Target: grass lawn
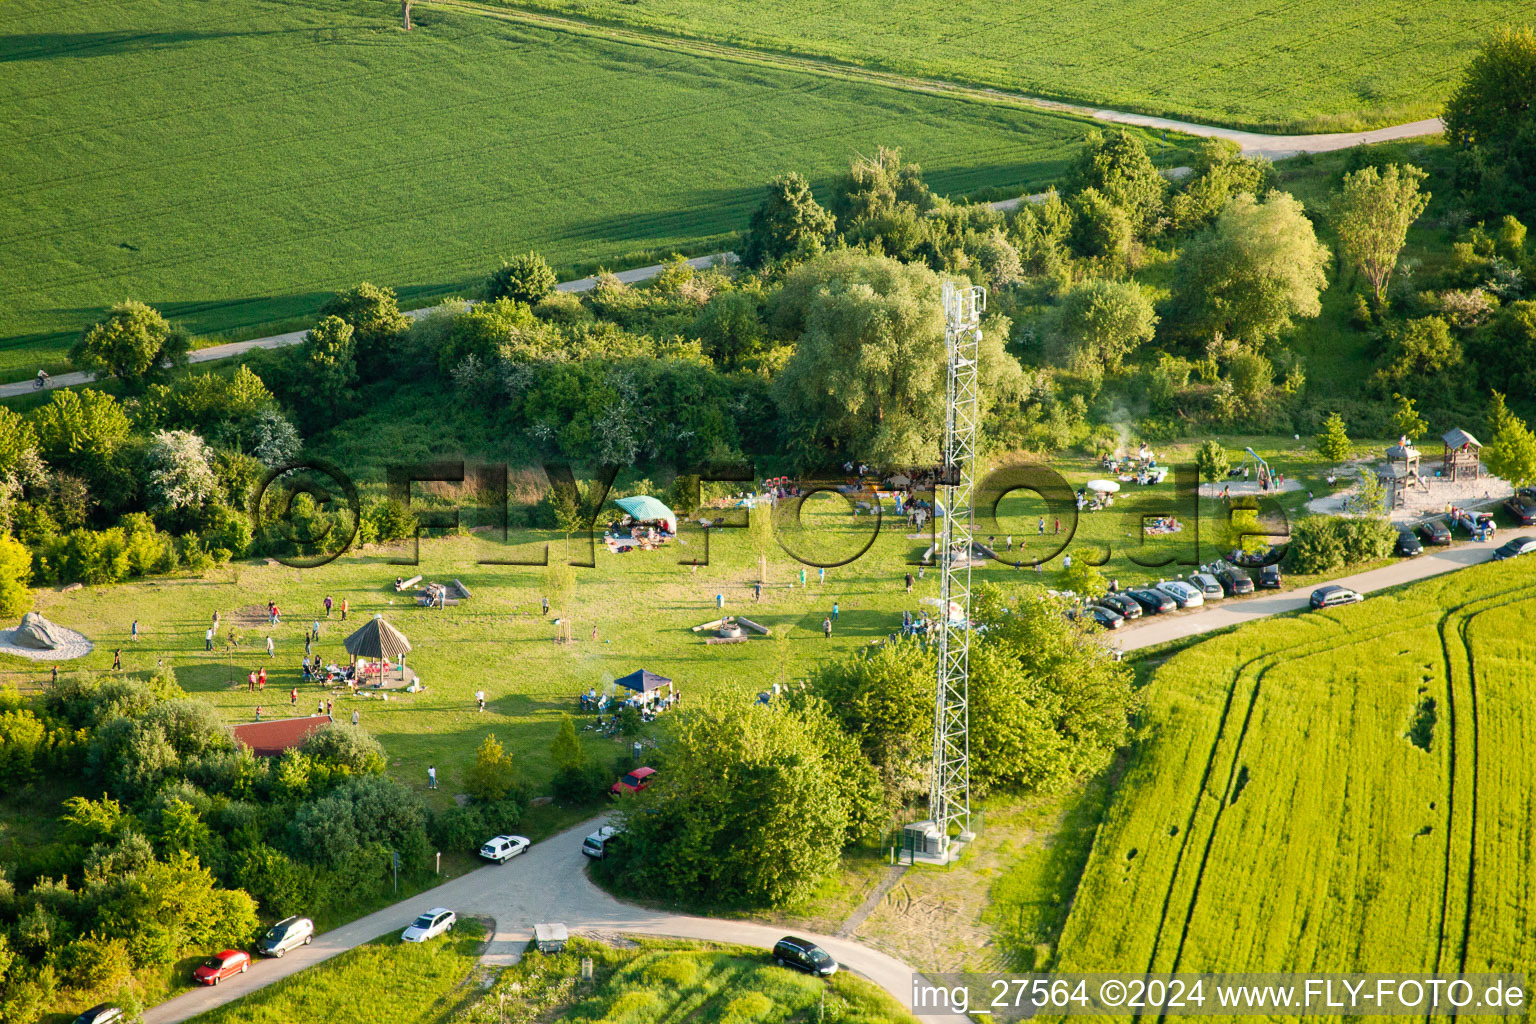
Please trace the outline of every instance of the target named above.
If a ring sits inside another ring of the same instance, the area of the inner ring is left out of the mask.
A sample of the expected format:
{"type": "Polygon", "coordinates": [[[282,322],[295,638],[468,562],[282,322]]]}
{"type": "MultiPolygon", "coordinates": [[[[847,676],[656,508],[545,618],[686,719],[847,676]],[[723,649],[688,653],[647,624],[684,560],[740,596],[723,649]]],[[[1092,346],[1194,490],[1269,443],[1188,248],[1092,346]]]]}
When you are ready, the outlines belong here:
{"type": "Polygon", "coordinates": [[[1531,759],[1515,755],[1536,711],[1527,681],[1534,650],[1526,624],[1536,603],[1536,585],[1528,567],[1505,561],[1373,596],[1361,606],[1258,623],[1176,653],[1151,674],[1137,748],[1098,835],[1060,945],[1062,969],[1153,971],[1530,971],[1536,964],[1536,944],[1520,913],[1533,897],[1531,759]]]}
{"type": "Polygon", "coordinates": [[[407,306],[473,287],[502,256],[537,248],[566,274],[729,248],[771,175],[797,169],[823,187],[858,153],[899,145],[941,193],[1020,193],[1054,180],[1087,128],[1079,118],[787,71],[438,10],[419,10],[416,32],[399,31],[397,9],[361,0],[267,1],[218,8],[183,0],[52,4],[23,0],[9,6],[0,82],[8,116],[0,120],[0,275],[12,284],[0,316],[0,380],[62,366],[68,344],[110,304],[130,296],[150,303],[198,334],[248,338],[304,325],[330,292],[365,279],[397,288],[407,306]]]}
{"type": "Polygon", "coordinates": [[[843,971],[823,981],[775,964],[760,950],[687,941],[615,938],[611,945],[573,936],[563,953],[555,955],[530,954],[501,974],[492,990],[456,1019],[471,1024],[568,1020],[617,1023],[698,1021],[728,1024],[798,1024],[821,1021],[857,1021],[861,1024],[912,1024],[916,1020],[874,984],[843,971]],[[583,957],[593,960],[593,978],[586,982],[579,977],[583,957]]]}
{"type": "Polygon", "coordinates": [[[959,6],[924,0],[894,7],[872,0],[820,5],[781,0],[716,3],[698,0],[523,0],[519,5],[752,47],[818,56],[903,73],[1019,90],[1036,95],[1241,127],[1287,132],[1352,130],[1437,115],[1460,69],[1480,41],[1495,27],[1531,20],[1530,6],[1520,0],[1487,0],[1472,7],[1449,0],[1406,5],[1386,0],[1341,4],[1319,0],[1277,5],[1260,0],[1173,2],[1166,0],[1128,0],[1066,5],[1045,0],[991,0],[959,6]]]}
{"type": "Polygon", "coordinates": [[[448,936],[425,943],[402,943],[396,933],[380,938],[193,1019],[203,1024],[291,1024],[300,1020],[331,1024],[375,1024],[382,1019],[407,1024],[443,1022],[480,992],[480,986],[469,984],[483,947],[486,930],[482,922],[464,918],[448,936]]]}

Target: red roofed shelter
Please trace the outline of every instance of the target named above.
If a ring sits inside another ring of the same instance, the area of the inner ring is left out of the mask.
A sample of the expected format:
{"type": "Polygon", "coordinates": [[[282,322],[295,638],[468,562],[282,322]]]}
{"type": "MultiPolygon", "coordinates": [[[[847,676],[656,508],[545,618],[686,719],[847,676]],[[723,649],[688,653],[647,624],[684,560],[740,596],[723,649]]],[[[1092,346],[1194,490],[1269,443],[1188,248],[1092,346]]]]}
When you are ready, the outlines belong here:
{"type": "Polygon", "coordinates": [[[309,735],[321,728],[332,723],[332,715],[316,715],[306,717],[270,720],[243,724],[234,726],[232,732],[237,742],[246,747],[256,756],[274,757],[279,756],[287,750],[299,747],[309,735]]]}

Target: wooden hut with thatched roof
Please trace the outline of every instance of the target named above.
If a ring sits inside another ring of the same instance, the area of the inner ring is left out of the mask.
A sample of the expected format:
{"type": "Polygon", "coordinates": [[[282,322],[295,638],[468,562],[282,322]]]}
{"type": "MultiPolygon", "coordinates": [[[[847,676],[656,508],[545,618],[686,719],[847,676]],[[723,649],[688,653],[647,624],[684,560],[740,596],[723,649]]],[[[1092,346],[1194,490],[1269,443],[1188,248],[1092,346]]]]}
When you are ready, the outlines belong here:
{"type": "Polygon", "coordinates": [[[383,619],[382,615],[376,615],[344,640],[344,647],[359,665],[359,676],[366,675],[368,661],[374,663],[382,685],[384,672],[391,664],[399,668],[399,686],[408,683],[404,666],[404,657],[413,648],[403,633],[383,619]]]}

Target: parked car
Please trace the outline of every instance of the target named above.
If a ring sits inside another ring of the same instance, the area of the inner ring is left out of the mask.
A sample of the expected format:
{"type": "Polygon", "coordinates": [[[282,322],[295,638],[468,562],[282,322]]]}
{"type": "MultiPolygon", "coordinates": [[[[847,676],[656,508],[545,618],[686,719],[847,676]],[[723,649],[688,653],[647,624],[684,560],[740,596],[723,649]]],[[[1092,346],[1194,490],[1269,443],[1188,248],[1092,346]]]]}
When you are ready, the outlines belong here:
{"type": "Polygon", "coordinates": [[[1451,530],[1442,519],[1432,519],[1420,524],[1417,528],[1417,532],[1425,544],[1433,546],[1445,546],[1451,544],[1452,540],[1451,530]]]}
{"type": "Polygon", "coordinates": [[[1168,581],[1164,580],[1155,585],[1155,589],[1171,597],[1179,608],[1190,608],[1202,606],[1204,602],[1202,594],[1196,587],[1182,581],[1168,581]]]}
{"type": "Polygon", "coordinates": [[[263,955],[281,958],[287,951],[311,943],[314,933],[314,925],[310,919],[293,915],[274,924],[257,942],[257,951],[263,955]]]}
{"type": "Polygon", "coordinates": [[[1083,613],[1103,628],[1111,630],[1121,628],[1125,619],[1112,609],[1097,604],[1086,608],[1083,613]]]}
{"type": "Polygon", "coordinates": [[[487,841],[479,850],[479,856],[487,860],[503,864],[508,860],[524,852],[530,844],[530,840],[525,837],[513,835],[498,835],[487,841]]]}
{"type": "Polygon", "coordinates": [[[1202,596],[1208,600],[1220,599],[1226,596],[1225,590],[1215,576],[1210,573],[1202,572],[1191,575],[1189,583],[1201,591],[1202,596]]]}
{"type": "Polygon", "coordinates": [[[207,959],[193,971],[193,980],[203,984],[216,985],[225,978],[244,973],[249,969],[251,962],[249,954],[240,950],[226,950],[207,959]]]}
{"type": "Polygon", "coordinates": [[[1504,502],[1505,509],[1519,526],[1529,526],[1536,525],[1536,497],[1528,497],[1523,494],[1517,494],[1504,502]]]}
{"type": "Polygon", "coordinates": [[[420,914],[402,933],[401,938],[403,942],[422,943],[451,931],[456,921],[456,914],[447,908],[437,907],[420,914]]]}
{"type": "Polygon", "coordinates": [[[119,1007],[104,1003],[88,1009],[73,1019],[72,1024],[114,1024],[124,1019],[124,1011],[119,1007]]]}
{"type": "Polygon", "coordinates": [[[1272,564],[1261,567],[1257,587],[1266,589],[1279,589],[1282,585],[1282,573],[1279,564],[1272,564]]]}
{"type": "Polygon", "coordinates": [[[793,967],[823,977],[837,973],[838,964],[827,952],[809,941],[791,936],[786,936],[778,941],[773,948],[772,954],[778,965],[793,967]]]}
{"type": "Polygon", "coordinates": [[[1536,552],[1536,537],[1516,537],[1511,539],[1494,551],[1491,560],[1498,561],[1536,552]]]}
{"type": "Polygon", "coordinates": [[[604,858],[611,844],[615,843],[621,831],[615,826],[604,826],[596,832],[590,834],[584,839],[581,852],[586,856],[598,859],[604,858]]]}
{"type": "Polygon", "coordinates": [[[1241,569],[1234,567],[1229,567],[1218,570],[1215,574],[1225,593],[1229,596],[1250,594],[1254,592],[1254,585],[1252,579],[1241,569]]]}
{"type": "Polygon", "coordinates": [[[1114,593],[1107,595],[1099,601],[1100,605],[1111,609],[1127,620],[1133,620],[1141,617],[1144,613],[1140,604],[1132,598],[1123,593],[1114,593]]]}
{"type": "Polygon", "coordinates": [[[1176,602],[1169,596],[1157,590],[1149,589],[1128,590],[1128,595],[1140,605],[1146,614],[1155,615],[1173,611],[1177,606],[1176,602]]]}
{"type": "Polygon", "coordinates": [[[1410,529],[1405,527],[1400,529],[1395,547],[1395,553],[1402,557],[1413,557],[1423,553],[1423,545],[1418,536],[1410,529]]]}
{"type": "Polygon", "coordinates": [[[1319,609],[1355,603],[1365,600],[1363,595],[1351,589],[1336,585],[1328,585],[1313,591],[1310,598],[1310,606],[1314,609],[1319,609]]]}
{"type": "Polygon", "coordinates": [[[613,784],[610,790],[610,794],[616,796],[641,791],[650,785],[656,772],[652,767],[639,767],[626,774],[613,784]]]}

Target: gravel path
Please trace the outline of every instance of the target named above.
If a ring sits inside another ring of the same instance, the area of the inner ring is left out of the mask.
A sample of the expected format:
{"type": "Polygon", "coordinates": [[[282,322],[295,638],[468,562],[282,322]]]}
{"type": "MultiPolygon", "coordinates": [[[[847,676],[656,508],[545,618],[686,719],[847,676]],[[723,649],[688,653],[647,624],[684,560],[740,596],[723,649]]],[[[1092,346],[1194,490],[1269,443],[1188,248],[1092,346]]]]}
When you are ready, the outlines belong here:
{"type": "MultiPolygon", "coordinates": [[[[782,928],[741,921],[723,921],[647,909],[619,902],[588,880],[580,842],[603,821],[596,818],[539,843],[505,865],[489,865],[317,937],[311,945],[297,949],[281,959],[257,959],[251,971],[216,986],[196,989],[145,1011],[144,1024],[177,1024],[392,931],[403,929],[421,911],[440,904],[461,914],[495,918],[495,926],[482,959],[489,964],[511,962],[531,938],[534,923],[562,922],[574,933],[593,935],[636,934],[697,939],[768,949],[787,932],[782,928]]],[[[897,959],[850,940],[799,932],[824,947],[844,966],[880,985],[904,1006],[909,1006],[915,969],[897,959]]],[[[965,1024],[963,1016],[924,1016],[924,1021],[965,1024]]]]}

